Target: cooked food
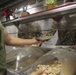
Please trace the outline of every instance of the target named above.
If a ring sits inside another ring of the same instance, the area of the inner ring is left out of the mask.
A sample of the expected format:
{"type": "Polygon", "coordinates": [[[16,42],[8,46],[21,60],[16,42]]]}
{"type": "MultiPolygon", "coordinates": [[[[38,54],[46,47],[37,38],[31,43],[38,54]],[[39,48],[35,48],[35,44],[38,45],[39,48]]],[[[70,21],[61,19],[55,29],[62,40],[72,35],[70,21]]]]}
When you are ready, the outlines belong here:
{"type": "Polygon", "coordinates": [[[37,69],[41,67],[45,67],[45,70],[43,74],[41,75],[59,75],[61,70],[61,65],[59,61],[54,61],[53,64],[47,65],[39,65],[38,64],[37,69]]]}
{"type": "Polygon", "coordinates": [[[38,38],[37,39],[41,41],[45,41],[51,39],[51,36],[42,36],[38,38]]]}

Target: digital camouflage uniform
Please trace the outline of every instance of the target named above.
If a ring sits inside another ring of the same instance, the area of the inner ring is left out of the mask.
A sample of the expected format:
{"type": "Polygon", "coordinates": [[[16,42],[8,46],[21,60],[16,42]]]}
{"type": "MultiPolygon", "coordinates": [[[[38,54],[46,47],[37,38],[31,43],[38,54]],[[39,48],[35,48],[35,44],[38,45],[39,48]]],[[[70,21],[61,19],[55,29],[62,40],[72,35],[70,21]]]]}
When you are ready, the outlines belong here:
{"type": "Polygon", "coordinates": [[[4,38],[3,31],[4,29],[1,23],[0,24],[0,75],[7,75],[5,74],[6,70],[6,53],[5,49],[4,38]]]}

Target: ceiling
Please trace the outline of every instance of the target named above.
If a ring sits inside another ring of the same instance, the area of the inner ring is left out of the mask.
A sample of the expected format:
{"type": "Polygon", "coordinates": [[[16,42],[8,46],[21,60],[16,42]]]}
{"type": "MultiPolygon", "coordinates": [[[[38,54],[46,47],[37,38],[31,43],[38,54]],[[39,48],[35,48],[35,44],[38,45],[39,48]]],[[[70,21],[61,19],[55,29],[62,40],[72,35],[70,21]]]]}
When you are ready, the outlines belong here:
{"type": "Polygon", "coordinates": [[[0,10],[1,10],[5,8],[10,7],[13,5],[17,4],[21,4],[21,3],[26,1],[27,2],[30,4],[33,4],[37,2],[35,1],[41,2],[39,1],[44,1],[42,0],[0,0],[0,10]]]}
{"type": "Polygon", "coordinates": [[[0,5],[1,5],[9,1],[10,0],[0,0],[0,5]]]}
{"type": "MultiPolygon", "coordinates": [[[[0,10],[4,9],[5,8],[9,7],[15,4],[20,4],[22,1],[30,1],[30,0],[0,0],[0,10]]],[[[58,0],[60,2],[64,0],[58,0]]],[[[41,0],[37,0],[37,1],[41,1],[41,0]]],[[[75,2],[76,0],[74,0],[75,2]]],[[[31,0],[32,1],[32,0],[31,0]]]]}
{"type": "Polygon", "coordinates": [[[44,1],[42,0],[0,0],[0,9],[4,7],[6,7],[11,4],[15,2],[15,3],[18,2],[23,1],[27,1],[33,3],[36,1],[41,2],[39,1],[44,1]]]}
{"type": "Polygon", "coordinates": [[[0,0],[0,10],[7,7],[13,5],[11,4],[16,3],[24,0],[0,0]]]}

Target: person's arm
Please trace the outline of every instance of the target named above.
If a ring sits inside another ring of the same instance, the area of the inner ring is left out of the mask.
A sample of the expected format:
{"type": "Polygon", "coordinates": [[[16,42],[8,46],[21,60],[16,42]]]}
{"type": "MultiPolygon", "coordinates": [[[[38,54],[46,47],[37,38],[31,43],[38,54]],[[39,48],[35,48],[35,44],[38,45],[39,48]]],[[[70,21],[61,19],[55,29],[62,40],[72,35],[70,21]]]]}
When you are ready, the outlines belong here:
{"type": "Polygon", "coordinates": [[[44,70],[38,70],[33,72],[29,75],[42,75],[43,71],[44,70]]]}
{"type": "Polygon", "coordinates": [[[35,39],[22,39],[9,36],[6,30],[4,28],[4,35],[5,43],[6,45],[15,46],[22,46],[35,44],[39,43],[40,42],[35,39]]]}
{"type": "Polygon", "coordinates": [[[44,67],[42,67],[38,69],[30,74],[28,75],[42,75],[46,68],[44,67]]]}

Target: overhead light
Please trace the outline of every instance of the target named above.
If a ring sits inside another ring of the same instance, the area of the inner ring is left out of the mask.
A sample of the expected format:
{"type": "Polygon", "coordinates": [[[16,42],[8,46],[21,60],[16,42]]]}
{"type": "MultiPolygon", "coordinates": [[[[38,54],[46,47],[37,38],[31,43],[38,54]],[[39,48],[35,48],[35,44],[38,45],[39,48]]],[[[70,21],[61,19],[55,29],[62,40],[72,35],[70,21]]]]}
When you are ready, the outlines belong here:
{"type": "Polygon", "coordinates": [[[31,8],[31,5],[28,5],[27,7],[28,9],[31,8]]]}
{"type": "Polygon", "coordinates": [[[19,10],[19,11],[23,11],[23,10],[22,6],[19,10]]]}
{"type": "Polygon", "coordinates": [[[30,14],[38,12],[38,9],[36,8],[31,8],[33,9],[29,9],[26,11],[30,13],[30,14]]]}
{"type": "Polygon", "coordinates": [[[13,16],[10,16],[10,20],[14,19],[13,16]]]}

